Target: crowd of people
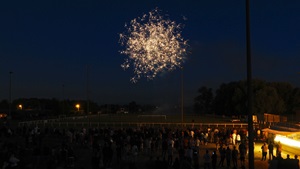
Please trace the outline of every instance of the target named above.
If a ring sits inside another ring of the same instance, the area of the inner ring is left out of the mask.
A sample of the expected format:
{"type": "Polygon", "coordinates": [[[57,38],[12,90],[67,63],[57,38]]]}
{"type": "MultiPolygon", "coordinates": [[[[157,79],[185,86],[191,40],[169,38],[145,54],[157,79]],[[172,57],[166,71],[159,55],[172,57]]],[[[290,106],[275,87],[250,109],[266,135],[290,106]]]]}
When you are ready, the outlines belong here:
{"type": "Polygon", "coordinates": [[[243,129],[237,130],[229,128],[184,128],[150,127],[142,126],[138,127],[118,128],[100,128],[96,127],[92,128],[76,128],[60,129],[53,127],[45,127],[41,129],[37,126],[28,126],[24,125],[13,130],[6,126],[2,126],[0,134],[1,139],[0,146],[1,165],[3,169],[17,168],[21,169],[32,169],[45,168],[49,169],[66,168],[90,168],[94,169],[107,168],[124,168],[135,169],[142,158],[150,163],[144,167],[163,169],[197,169],[201,167],[214,169],[222,167],[233,168],[241,167],[245,169],[245,161],[247,150],[247,132],[243,129]],[[77,153],[78,149],[88,149],[90,157],[84,164],[80,165],[76,162],[85,157],[77,153]],[[208,143],[217,145],[211,149],[205,147],[208,143]],[[5,141],[10,139],[16,140],[15,142],[5,141]]]}
{"type": "Polygon", "coordinates": [[[163,127],[133,127],[113,129],[111,128],[84,128],[77,129],[73,128],[65,129],[60,129],[52,127],[39,128],[38,126],[23,126],[13,130],[3,124],[1,131],[1,138],[15,139],[15,143],[8,141],[4,141],[0,142],[1,150],[0,154],[2,158],[1,165],[5,168],[37,168],[44,164],[48,169],[60,167],[70,168],[76,167],[74,163],[77,158],[74,151],[78,147],[91,149],[91,166],[94,168],[109,168],[115,165],[127,162],[133,167],[140,157],[155,161],[155,164],[161,164],[157,167],[166,166],[172,168],[179,168],[184,165],[196,168],[209,161],[211,167],[215,166],[217,152],[211,157],[212,149],[208,160],[199,156],[200,152],[200,145],[207,145],[208,142],[216,144],[216,148],[226,146],[235,142],[232,135],[238,135],[239,144],[242,139],[246,140],[246,133],[241,129],[238,133],[232,129],[216,129],[208,128],[198,129],[194,128],[186,129],[174,129],[163,127]],[[56,144],[49,144],[49,140],[54,139],[56,144]]]}

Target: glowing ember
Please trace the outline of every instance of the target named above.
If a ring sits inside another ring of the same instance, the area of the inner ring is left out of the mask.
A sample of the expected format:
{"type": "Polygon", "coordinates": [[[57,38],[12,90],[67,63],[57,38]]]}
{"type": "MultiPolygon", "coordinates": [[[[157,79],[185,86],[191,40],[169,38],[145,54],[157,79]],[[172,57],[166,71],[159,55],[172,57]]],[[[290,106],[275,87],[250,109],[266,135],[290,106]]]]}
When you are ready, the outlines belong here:
{"type": "Polygon", "coordinates": [[[154,9],[156,10],[150,11],[148,15],[146,14],[141,17],[132,20],[129,25],[125,25],[127,32],[120,34],[120,44],[126,48],[119,53],[127,55],[129,56],[121,66],[123,69],[127,69],[131,66],[133,66],[135,75],[131,79],[132,82],[135,83],[142,77],[146,77],[148,79],[153,79],[156,75],[165,71],[171,71],[181,66],[185,58],[186,53],[187,41],[182,38],[180,30],[182,26],[181,24],[177,24],[169,19],[160,15],[160,11],[158,9],[154,9]]]}

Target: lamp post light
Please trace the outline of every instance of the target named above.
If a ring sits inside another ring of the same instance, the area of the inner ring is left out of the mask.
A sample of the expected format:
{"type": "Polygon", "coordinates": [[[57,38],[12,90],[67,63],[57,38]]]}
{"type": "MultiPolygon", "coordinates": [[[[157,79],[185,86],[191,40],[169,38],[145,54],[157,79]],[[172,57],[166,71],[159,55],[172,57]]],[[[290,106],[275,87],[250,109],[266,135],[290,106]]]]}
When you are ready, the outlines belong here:
{"type": "Polygon", "coordinates": [[[80,108],[80,104],[76,104],[75,107],[76,107],[78,112],[79,112],[80,108]]]}
{"type": "Polygon", "coordinates": [[[18,106],[19,110],[22,110],[23,108],[22,104],[19,104],[18,106]]]}
{"type": "Polygon", "coordinates": [[[183,67],[181,67],[181,125],[183,128],[184,118],[184,87],[183,84],[184,86],[183,79],[183,67]]]}
{"type": "Polygon", "coordinates": [[[90,110],[89,99],[89,65],[86,65],[86,101],[87,107],[86,105],[87,108],[86,113],[88,116],[90,112],[89,108],[90,110]]]}
{"type": "Polygon", "coordinates": [[[11,88],[12,84],[11,86],[12,81],[11,83],[12,79],[11,81],[11,76],[13,72],[11,70],[9,73],[9,108],[8,119],[12,118],[11,117],[11,111],[12,97],[12,91],[11,93],[12,86],[11,88]]]}
{"type": "Polygon", "coordinates": [[[62,105],[63,103],[62,107],[63,105],[62,109],[62,113],[65,114],[65,100],[64,91],[64,87],[65,87],[63,83],[62,88],[62,105]]]}
{"type": "Polygon", "coordinates": [[[247,64],[247,84],[248,104],[248,139],[249,155],[249,159],[248,161],[249,165],[249,169],[254,169],[254,147],[253,142],[254,142],[253,123],[253,107],[252,109],[253,102],[253,98],[252,79],[252,66],[251,61],[252,63],[251,54],[251,50],[250,31],[250,0],[246,0],[246,44],[247,64]]]}

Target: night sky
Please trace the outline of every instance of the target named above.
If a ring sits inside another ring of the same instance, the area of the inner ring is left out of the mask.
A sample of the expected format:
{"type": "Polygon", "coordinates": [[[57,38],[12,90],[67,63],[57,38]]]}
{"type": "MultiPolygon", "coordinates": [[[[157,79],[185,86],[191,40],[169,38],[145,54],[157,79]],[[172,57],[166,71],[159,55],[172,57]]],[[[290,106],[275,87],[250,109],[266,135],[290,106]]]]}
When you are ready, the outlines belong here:
{"type": "MultiPolygon", "coordinates": [[[[191,105],[200,87],[205,86],[215,89],[221,84],[246,79],[245,1],[241,0],[135,0],[38,0],[34,1],[14,0],[0,1],[0,100],[9,99],[10,74],[11,70],[11,99],[24,98],[86,99],[88,94],[90,99],[100,104],[127,104],[132,101],[142,104],[150,103],[171,105],[180,103],[181,79],[184,83],[184,98],[186,105],[191,105]],[[125,31],[124,25],[132,20],[158,7],[164,14],[168,14],[170,19],[185,25],[181,35],[188,40],[189,50],[183,72],[183,80],[181,76],[182,72],[178,70],[161,74],[151,81],[144,79],[135,84],[131,83],[130,79],[133,75],[132,69],[124,71],[120,66],[127,56],[119,53],[122,47],[119,43],[119,34],[125,31]]],[[[251,5],[251,37],[253,77],[269,81],[289,82],[296,87],[300,87],[300,32],[300,1],[296,0],[287,1],[283,0],[252,0],[251,5]]]]}

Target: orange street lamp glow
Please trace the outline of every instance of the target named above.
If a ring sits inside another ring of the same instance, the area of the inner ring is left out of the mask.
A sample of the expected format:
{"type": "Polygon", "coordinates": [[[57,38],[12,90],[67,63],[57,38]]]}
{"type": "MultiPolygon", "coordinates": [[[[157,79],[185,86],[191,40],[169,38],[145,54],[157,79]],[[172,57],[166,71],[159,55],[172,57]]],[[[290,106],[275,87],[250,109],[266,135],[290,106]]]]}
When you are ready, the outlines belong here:
{"type": "Polygon", "coordinates": [[[22,109],[22,105],[20,105],[22,104],[18,105],[18,107],[21,111],[22,109]]]}
{"type": "Polygon", "coordinates": [[[75,106],[78,110],[78,112],[80,108],[80,104],[76,104],[75,106]]]}

